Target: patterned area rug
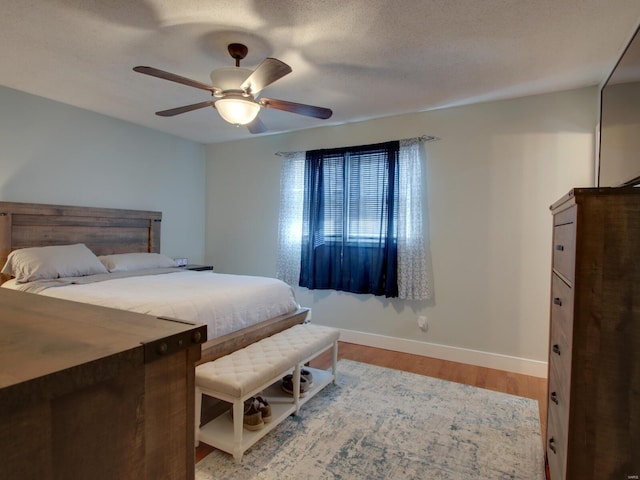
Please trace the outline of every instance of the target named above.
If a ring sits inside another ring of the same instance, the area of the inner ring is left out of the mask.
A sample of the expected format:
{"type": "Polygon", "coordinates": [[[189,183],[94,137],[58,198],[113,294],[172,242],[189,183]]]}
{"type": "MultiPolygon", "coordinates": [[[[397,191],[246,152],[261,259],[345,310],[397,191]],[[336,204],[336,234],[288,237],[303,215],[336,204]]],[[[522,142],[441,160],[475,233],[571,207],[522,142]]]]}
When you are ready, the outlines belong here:
{"type": "Polygon", "coordinates": [[[467,480],[544,479],[544,462],[537,401],[400,371],[344,360],[338,363],[338,379],[336,385],[331,384],[301,408],[299,416],[288,418],[245,453],[241,464],[237,465],[229,454],[216,450],[196,464],[196,480],[225,479],[241,480],[246,479],[343,479],[347,480],[408,479],[467,480]]]}

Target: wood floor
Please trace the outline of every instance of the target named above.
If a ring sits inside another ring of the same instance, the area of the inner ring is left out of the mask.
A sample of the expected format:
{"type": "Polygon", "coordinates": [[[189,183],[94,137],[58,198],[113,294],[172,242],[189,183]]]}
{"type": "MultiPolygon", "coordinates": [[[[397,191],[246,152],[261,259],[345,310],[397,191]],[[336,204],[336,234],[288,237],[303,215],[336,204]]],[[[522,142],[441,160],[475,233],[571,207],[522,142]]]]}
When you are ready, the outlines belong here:
{"type": "MultiPolygon", "coordinates": [[[[339,342],[339,359],[347,359],[384,367],[397,369],[419,374],[520,396],[537,400],[539,407],[542,439],[545,439],[546,425],[546,409],[547,383],[546,379],[443,360],[342,342],[339,342]]],[[[331,366],[331,356],[330,351],[321,355],[311,362],[311,366],[325,369],[331,366]]],[[[196,462],[211,452],[212,448],[201,443],[196,450],[196,462]]]]}

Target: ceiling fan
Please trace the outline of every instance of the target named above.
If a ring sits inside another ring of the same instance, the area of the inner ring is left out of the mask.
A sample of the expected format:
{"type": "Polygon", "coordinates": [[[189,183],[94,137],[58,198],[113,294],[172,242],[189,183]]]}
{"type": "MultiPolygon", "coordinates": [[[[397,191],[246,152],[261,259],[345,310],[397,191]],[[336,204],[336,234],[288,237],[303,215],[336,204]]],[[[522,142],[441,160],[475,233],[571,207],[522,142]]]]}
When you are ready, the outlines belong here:
{"type": "Polygon", "coordinates": [[[265,58],[254,71],[240,67],[240,60],[244,59],[249,49],[243,44],[233,43],[228,45],[229,54],[235,59],[235,67],[224,67],[213,70],[210,75],[212,86],[194,80],[148,66],[137,66],[132,69],[137,72],[208,91],[217,99],[156,112],[158,116],[168,117],[211,106],[215,108],[224,120],[235,125],[246,125],[251,133],[261,133],[266,131],[266,127],[257,116],[260,108],[271,108],[321,119],[329,119],[333,113],[331,109],[270,98],[257,98],[258,94],[266,87],[279,79],[292,72],[291,67],[276,58],[265,58]]]}

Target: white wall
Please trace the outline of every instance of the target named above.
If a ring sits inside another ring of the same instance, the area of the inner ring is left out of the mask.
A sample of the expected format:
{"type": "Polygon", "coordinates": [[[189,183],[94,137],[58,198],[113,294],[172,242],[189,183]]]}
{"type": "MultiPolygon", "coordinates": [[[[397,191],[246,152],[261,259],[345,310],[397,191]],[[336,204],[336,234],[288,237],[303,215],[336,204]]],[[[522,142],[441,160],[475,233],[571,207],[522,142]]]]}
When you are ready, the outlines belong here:
{"type": "Polygon", "coordinates": [[[220,272],[275,276],[278,213],[280,161],[275,152],[365,144],[429,134],[441,139],[426,144],[427,212],[435,296],[431,302],[411,302],[329,291],[296,289],[300,304],[313,308],[313,321],[365,334],[353,334],[345,338],[364,339],[372,344],[406,347],[413,352],[516,370],[519,359],[533,360],[533,374],[545,375],[547,356],[551,238],[551,215],[547,207],[574,186],[593,186],[594,133],[596,122],[596,88],[592,88],[380,119],[336,127],[328,127],[207,146],[207,200],[206,259],[220,272]],[[416,316],[427,315],[431,326],[425,334],[417,327],[416,316]]]}
{"type": "Polygon", "coordinates": [[[194,262],[202,262],[204,253],[205,189],[205,150],[203,145],[91,112],[0,86],[0,200],[5,201],[151,210],[163,211],[161,252],[172,257],[187,257],[194,262]]]}

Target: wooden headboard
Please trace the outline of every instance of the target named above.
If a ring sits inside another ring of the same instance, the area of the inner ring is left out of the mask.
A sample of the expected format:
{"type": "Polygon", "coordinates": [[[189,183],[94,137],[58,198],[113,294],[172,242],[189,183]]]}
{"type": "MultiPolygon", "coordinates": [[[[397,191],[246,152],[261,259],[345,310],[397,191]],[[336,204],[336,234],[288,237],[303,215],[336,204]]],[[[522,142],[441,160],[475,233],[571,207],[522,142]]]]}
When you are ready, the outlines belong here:
{"type": "MultiPolygon", "coordinates": [[[[20,248],[83,243],[97,255],[137,252],[145,252],[160,253],[161,212],[149,211],[54,205],[27,203],[0,202],[0,269],[4,264],[10,252],[20,248]]],[[[7,280],[4,276],[0,282],[7,280]]]]}

